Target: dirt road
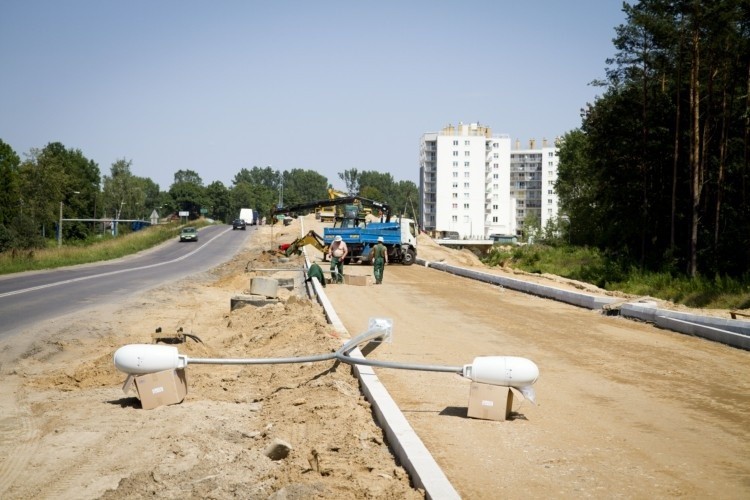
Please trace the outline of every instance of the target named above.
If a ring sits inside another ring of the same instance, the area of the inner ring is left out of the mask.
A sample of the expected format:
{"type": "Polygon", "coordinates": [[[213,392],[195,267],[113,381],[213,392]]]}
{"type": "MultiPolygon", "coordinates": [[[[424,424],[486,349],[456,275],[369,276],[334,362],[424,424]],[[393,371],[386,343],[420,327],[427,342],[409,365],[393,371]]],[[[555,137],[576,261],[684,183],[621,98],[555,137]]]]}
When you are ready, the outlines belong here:
{"type": "MultiPolygon", "coordinates": [[[[516,401],[514,418],[506,423],[467,419],[468,381],[460,377],[438,373],[379,369],[375,371],[463,498],[634,497],[746,498],[750,492],[750,353],[626,320],[476,282],[423,267],[387,266],[384,285],[363,287],[329,286],[326,292],[350,332],[365,331],[369,317],[386,317],[394,320],[394,341],[380,345],[368,357],[412,363],[462,365],[481,355],[516,355],[530,358],[540,366],[541,376],[536,386],[538,405],[516,401]]],[[[347,273],[372,273],[367,267],[348,266],[347,273]]]]}
{"type": "MultiPolygon", "coordinates": [[[[271,250],[301,234],[296,222],[289,227],[265,227],[234,260],[214,270],[162,286],[126,303],[100,304],[87,312],[36,324],[33,330],[0,342],[0,499],[44,498],[423,498],[391,454],[349,367],[336,363],[260,366],[190,365],[187,371],[189,390],[184,403],[143,411],[134,395],[121,392],[124,376],[113,368],[112,353],[126,343],[150,343],[156,326],[169,333],[180,328],[203,339],[179,345],[180,351],[192,357],[289,357],[330,352],[345,340],[325,322],[322,307],[292,291],[281,290],[279,304],[230,310],[230,298],[247,290],[253,269],[300,266],[300,261],[280,259],[271,250]],[[274,460],[265,451],[278,440],[289,445],[288,457],[274,460]]],[[[365,330],[370,316],[394,319],[394,342],[377,347],[369,356],[407,362],[458,365],[470,362],[476,355],[511,354],[532,358],[542,370],[537,387],[538,406],[520,402],[511,421],[501,423],[466,418],[469,382],[455,375],[378,369],[378,374],[463,498],[690,497],[746,498],[750,489],[750,353],[459,278],[421,267],[388,266],[382,286],[329,286],[325,289],[351,334],[365,330]]],[[[477,266],[474,257],[420,243],[420,256],[477,266]]],[[[348,266],[349,272],[370,273],[366,266],[348,266]]],[[[295,271],[274,272],[275,277],[295,276],[295,271]]]]}

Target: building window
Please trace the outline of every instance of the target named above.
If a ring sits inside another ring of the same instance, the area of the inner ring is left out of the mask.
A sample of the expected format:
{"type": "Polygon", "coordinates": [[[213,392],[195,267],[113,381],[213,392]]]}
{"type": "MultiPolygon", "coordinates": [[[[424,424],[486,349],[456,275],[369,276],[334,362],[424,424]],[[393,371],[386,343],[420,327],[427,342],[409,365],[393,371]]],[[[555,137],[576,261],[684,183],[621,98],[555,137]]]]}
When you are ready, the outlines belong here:
{"type": "Polygon", "coordinates": [[[453,151],[453,156],[458,156],[458,151],[453,151]]]}
{"type": "Polygon", "coordinates": [[[468,188],[467,189],[470,187],[470,183],[469,182],[465,182],[464,184],[464,188],[468,188]]]}
{"type": "Polygon", "coordinates": [[[469,178],[470,176],[470,172],[465,172],[464,175],[465,178],[469,178]]]}
{"type": "Polygon", "coordinates": [[[458,140],[453,140],[453,145],[456,146],[458,145],[458,140]]]}
{"type": "Polygon", "coordinates": [[[499,209],[499,205],[495,204],[492,207],[493,210],[497,210],[499,209]]]}
{"type": "Polygon", "coordinates": [[[455,215],[454,216],[453,215],[451,219],[452,221],[453,222],[457,222],[457,216],[455,215]]]}
{"type": "Polygon", "coordinates": [[[456,178],[458,177],[458,172],[453,172],[453,177],[456,178]]]}
{"type": "Polygon", "coordinates": [[[496,163],[493,164],[493,169],[498,169],[498,164],[496,163]]]}
{"type": "Polygon", "coordinates": [[[494,175],[493,173],[493,179],[499,179],[499,174],[495,173],[494,175]]]}
{"type": "Polygon", "coordinates": [[[551,190],[548,190],[548,195],[552,195],[553,194],[553,190],[549,189],[551,190]]]}
{"type": "Polygon", "coordinates": [[[470,151],[466,151],[464,152],[466,157],[470,156],[470,151]]]}
{"type": "Polygon", "coordinates": [[[458,184],[457,182],[453,182],[452,185],[452,187],[456,189],[458,188],[458,184]]]}
{"type": "Polygon", "coordinates": [[[458,163],[457,161],[453,161],[453,167],[458,167],[458,163]]]}
{"type": "Polygon", "coordinates": [[[470,197],[470,193],[464,193],[464,198],[467,199],[470,197]]]}
{"type": "Polygon", "coordinates": [[[458,193],[454,193],[456,192],[452,193],[452,198],[456,199],[457,197],[458,199],[458,193]]]}
{"type": "Polygon", "coordinates": [[[553,204],[553,200],[552,199],[548,199],[547,202],[549,204],[553,204]]]}
{"type": "Polygon", "coordinates": [[[470,162],[466,161],[465,163],[464,161],[464,167],[468,167],[470,166],[470,162]]]}
{"type": "Polygon", "coordinates": [[[463,208],[465,209],[469,209],[469,203],[464,203],[463,208]]]}
{"type": "Polygon", "coordinates": [[[549,182],[548,180],[548,185],[552,186],[554,185],[554,181],[550,180],[549,182]]]}
{"type": "Polygon", "coordinates": [[[493,148],[498,148],[499,146],[497,142],[494,142],[493,144],[493,148]]]}
{"type": "Polygon", "coordinates": [[[468,146],[470,145],[470,141],[469,140],[465,140],[464,145],[468,146]]]}
{"type": "Polygon", "coordinates": [[[494,216],[493,218],[492,216],[492,221],[493,223],[497,223],[498,221],[498,217],[494,216]]]}
{"type": "Polygon", "coordinates": [[[499,154],[497,153],[493,153],[493,158],[499,158],[499,154]]]}
{"type": "Polygon", "coordinates": [[[493,189],[496,190],[498,189],[498,184],[493,184],[493,189]]]}
{"type": "Polygon", "coordinates": [[[457,209],[458,208],[458,204],[457,203],[453,203],[452,206],[453,209],[457,209]]]}

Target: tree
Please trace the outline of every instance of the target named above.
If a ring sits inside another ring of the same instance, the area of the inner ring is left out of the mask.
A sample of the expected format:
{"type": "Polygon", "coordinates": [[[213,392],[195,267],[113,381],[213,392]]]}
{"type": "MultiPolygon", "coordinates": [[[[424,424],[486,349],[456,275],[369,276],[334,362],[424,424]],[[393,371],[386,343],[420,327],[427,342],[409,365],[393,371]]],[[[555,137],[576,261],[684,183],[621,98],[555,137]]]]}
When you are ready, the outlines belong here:
{"type": "Polygon", "coordinates": [[[284,205],[290,205],[309,202],[326,199],[328,182],[327,178],[314,171],[299,169],[293,169],[284,176],[284,205]]]}
{"type": "Polygon", "coordinates": [[[44,246],[43,237],[54,235],[59,217],[59,203],[65,200],[67,180],[61,158],[55,155],[43,154],[43,150],[33,149],[29,152],[27,160],[23,161],[19,168],[20,189],[23,202],[24,217],[28,220],[28,229],[35,237],[24,238],[28,242],[23,246],[44,246]]]}
{"type": "Polygon", "coordinates": [[[750,130],[748,89],[750,80],[750,10],[745,2],[733,0],[643,0],[633,5],[624,4],[626,23],[616,29],[616,57],[608,61],[607,90],[584,113],[580,132],[585,135],[585,149],[574,146],[574,137],[567,137],[572,149],[583,152],[561,161],[560,203],[569,214],[577,243],[598,245],[608,253],[646,268],[660,269],[665,265],[693,276],[700,272],[743,275],[750,264],[750,248],[745,235],[750,234],[750,208],[746,188],[750,171],[750,130]],[[569,171],[580,170],[584,176],[574,182],[566,177],[566,160],[579,163],[569,171]],[[743,249],[739,259],[737,249],[743,249]]]}
{"type": "Polygon", "coordinates": [[[200,209],[207,206],[208,204],[202,179],[197,173],[191,170],[179,170],[174,175],[174,183],[170,186],[169,193],[174,200],[180,210],[190,212],[190,218],[197,218],[200,213],[200,209]]]}
{"type": "Polygon", "coordinates": [[[20,158],[10,146],[0,139],[0,225],[11,226],[16,213],[20,210],[21,198],[19,187],[19,172],[20,158]]]}
{"type": "Polygon", "coordinates": [[[232,220],[230,205],[231,207],[229,190],[227,188],[221,181],[214,181],[206,187],[205,191],[209,212],[208,212],[211,218],[223,221],[228,223],[232,220]]]}
{"type": "Polygon", "coordinates": [[[359,180],[359,175],[358,170],[356,168],[352,169],[346,170],[338,175],[340,179],[345,182],[347,192],[350,196],[359,194],[360,187],[359,180]]]}

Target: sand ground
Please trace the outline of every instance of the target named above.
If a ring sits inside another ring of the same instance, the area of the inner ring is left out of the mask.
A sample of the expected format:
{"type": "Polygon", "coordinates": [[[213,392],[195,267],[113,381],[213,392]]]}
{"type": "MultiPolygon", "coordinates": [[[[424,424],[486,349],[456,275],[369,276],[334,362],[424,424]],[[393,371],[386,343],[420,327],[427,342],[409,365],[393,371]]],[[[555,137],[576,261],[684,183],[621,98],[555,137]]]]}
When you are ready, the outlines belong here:
{"type": "MultiPolygon", "coordinates": [[[[249,366],[194,365],[187,369],[189,391],[184,403],[143,411],[137,398],[120,390],[125,376],[113,368],[112,353],[128,343],[150,343],[155,327],[169,333],[180,328],[201,338],[202,344],[189,339],[178,349],[192,357],[287,357],[330,352],[346,340],[327,323],[321,307],[301,293],[281,289],[279,304],[230,310],[231,296],[248,291],[250,278],[266,273],[252,269],[299,268],[299,258],[283,259],[273,249],[300,234],[299,220],[289,226],[261,227],[235,259],[212,271],[147,292],[126,304],[102,304],[99,308],[40,325],[26,335],[1,342],[0,353],[0,498],[423,498],[392,454],[348,366],[332,362],[291,365],[249,366]],[[266,456],[268,446],[279,440],[291,445],[289,456],[278,461],[266,456]]],[[[523,497],[702,497],[713,490],[724,498],[741,498],[750,492],[748,429],[750,422],[750,365],[747,353],[674,334],[654,335],[649,325],[624,326],[611,317],[585,345],[559,347],[561,341],[535,334],[533,348],[511,328],[503,338],[503,346],[521,346],[547,367],[539,388],[540,406],[520,408],[510,426],[465,418],[465,387],[461,381],[420,375],[418,389],[400,374],[384,371],[381,377],[417,431],[465,498],[523,497]],[[643,400],[628,385],[628,376],[648,379],[643,400]],[[609,353],[602,337],[606,333],[616,337],[619,351],[609,353]],[[465,454],[467,449],[488,450],[478,462],[465,454]],[[657,359],[651,366],[632,366],[633,359],[657,359]],[[676,386],[663,381],[686,379],[676,386]]],[[[480,324],[487,311],[477,301],[465,302],[476,290],[498,294],[487,285],[435,286],[436,277],[423,284],[418,266],[386,267],[387,303],[398,302],[432,285],[440,308],[456,302],[480,324]]],[[[590,312],[502,291],[507,312],[536,304],[519,330],[545,332],[566,324],[568,336],[600,320],[590,312]]],[[[327,287],[327,291],[352,335],[362,330],[361,317],[379,313],[366,308],[375,287],[327,287]]],[[[483,267],[472,253],[447,250],[420,236],[420,257],[470,267],[483,267]]],[[[447,321],[432,312],[433,303],[421,315],[398,318],[398,324],[420,332],[439,332],[447,321]]],[[[403,360],[425,341],[404,336],[401,342],[377,351],[379,356],[403,360]]],[[[440,361],[458,352],[455,340],[433,335],[429,355],[440,361]]],[[[514,275],[559,286],[594,291],[593,287],[548,276],[514,275]]],[[[273,276],[299,278],[297,271],[278,271],[273,276]]],[[[316,225],[314,219],[306,219],[307,229],[316,225]]]]}

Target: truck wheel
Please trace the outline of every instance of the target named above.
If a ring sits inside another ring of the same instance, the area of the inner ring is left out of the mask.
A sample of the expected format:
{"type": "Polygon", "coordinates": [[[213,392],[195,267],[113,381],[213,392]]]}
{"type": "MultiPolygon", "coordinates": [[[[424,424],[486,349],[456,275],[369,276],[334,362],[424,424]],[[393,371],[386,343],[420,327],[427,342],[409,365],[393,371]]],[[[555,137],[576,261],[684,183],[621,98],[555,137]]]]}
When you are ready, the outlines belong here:
{"type": "Polygon", "coordinates": [[[415,263],[416,259],[416,254],[415,250],[411,249],[408,249],[404,254],[402,261],[403,266],[404,265],[411,265],[415,263]]]}

